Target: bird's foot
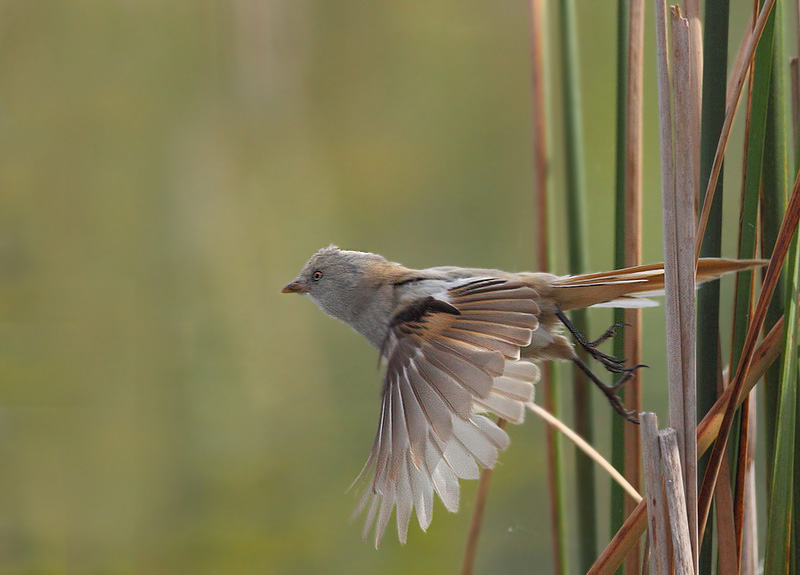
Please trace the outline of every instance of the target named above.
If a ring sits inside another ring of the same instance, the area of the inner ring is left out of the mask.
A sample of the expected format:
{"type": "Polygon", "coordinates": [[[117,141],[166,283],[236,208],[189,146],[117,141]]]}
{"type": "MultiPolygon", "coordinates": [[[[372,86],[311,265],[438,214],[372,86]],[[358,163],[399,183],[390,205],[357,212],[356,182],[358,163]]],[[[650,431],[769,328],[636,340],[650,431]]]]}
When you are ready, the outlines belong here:
{"type": "Polygon", "coordinates": [[[634,412],[625,410],[617,393],[639,368],[648,367],[642,364],[626,367],[626,359],[615,357],[596,348],[606,340],[614,336],[619,329],[627,324],[616,322],[603,334],[597,340],[589,341],[568,319],[562,311],[558,310],[555,314],[573,336],[577,342],[589,355],[600,363],[609,372],[620,375],[617,381],[610,386],[600,380],[582,360],[576,356],[573,361],[592,381],[604,394],[614,409],[628,421],[638,424],[638,420],[634,417],[634,412]]]}

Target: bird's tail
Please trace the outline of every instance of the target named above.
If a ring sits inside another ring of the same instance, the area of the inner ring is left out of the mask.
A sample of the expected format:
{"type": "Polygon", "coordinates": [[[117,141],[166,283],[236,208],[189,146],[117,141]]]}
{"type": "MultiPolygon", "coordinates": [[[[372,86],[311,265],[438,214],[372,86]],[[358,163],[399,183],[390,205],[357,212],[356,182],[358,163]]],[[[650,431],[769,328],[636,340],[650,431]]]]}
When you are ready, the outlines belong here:
{"type": "MultiPolygon", "coordinates": [[[[664,270],[663,263],[621,269],[608,272],[595,273],[559,278],[552,284],[555,299],[560,308],[564,310],[575,309],[593,306],[636,308],[658,305],[645,297],[655,295],[662,295],[664,288],[664,270]]],[[[725,274],[765,265],[768,260],[740,260],[717,258],[701,258],[698,263],[696,278],[697,284],[716,279],[725,274]]]]}

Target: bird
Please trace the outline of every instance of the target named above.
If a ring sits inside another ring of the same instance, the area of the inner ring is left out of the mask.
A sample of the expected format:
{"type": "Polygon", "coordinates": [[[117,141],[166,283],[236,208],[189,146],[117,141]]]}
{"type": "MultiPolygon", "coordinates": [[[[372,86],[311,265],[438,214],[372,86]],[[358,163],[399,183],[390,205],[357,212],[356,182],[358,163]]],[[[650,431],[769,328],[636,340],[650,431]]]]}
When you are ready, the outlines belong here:
{"type": "MultiPolygon", "coordinates": [[[[362,536],[374,535],[374,544],[378,548],[394,508],[399,540],[405,544],[413,511],[423,532],[427,530],[432,520],[434,492],[451,513],[459,510],[459,479],[477,479],[481,468],[493,468],[500,452],[509,446],[509,436],[489,415],[520,424],[540,376],[540,360],[572,361],[596,384],[619,414],[635,423],[635,418],[623,408],[616,391],[643,365],[625,366],[625,361],[602,352],[596,347],[623,326],[615,323],[598,340],[590,341],[573,327],[564,311],[597,306],[634,308],[658,305],[646,297],[664,292],[664,264],[644,265],[606,272],[569,276],[538,272],[511,273],[500,270],[456,267],[408,268],[374,253],[346,250],[331,245],[316,252],[307,262],[297,278],[283,288],[282,293],[306,294],[325,312],[349,325],[379,351],[381,361],[385,364],[378,428],[369,456],[357,478],[369,478],[354,515],[367,511],[362,536]],[[607,370],[620,376],[613,385],[604,384],[578,355],[563,328],[574,336],[576,343],[607,370]]],[[[701,258],[697,268],[697,283],[715,279],[724,274],[764,265],[766,261],[701,258]]]]}

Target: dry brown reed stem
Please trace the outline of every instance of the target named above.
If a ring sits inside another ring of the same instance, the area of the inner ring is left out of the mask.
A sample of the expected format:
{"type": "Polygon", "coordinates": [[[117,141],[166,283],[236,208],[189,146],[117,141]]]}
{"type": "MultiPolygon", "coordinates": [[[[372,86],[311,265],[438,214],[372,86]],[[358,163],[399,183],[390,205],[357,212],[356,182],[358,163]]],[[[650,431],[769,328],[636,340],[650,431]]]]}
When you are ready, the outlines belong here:
{"type": "MultiPolygon", "coordinates": [[[[646,502],[641,502],[632,512],[590,569],[586,575],[611,575],[617,569],[638,539],[646,531],[646,502]]],[[[744,391],[749,392],[763,376],[767,369],[779,356],[782,348],[784,328],[782,317],[764,338],[754,354],[749,372],[745,378],[744,391]]],[[[697,427],[697,443],[698,457],[702,456],[711,445],[719,432],[726,407],[732,394],[730,385],[718,399],[697,427]]]]}
{"type": "Polygon", "coordinates": [[[531,0],[531,47],[532,89],[532,122],[535,201],[538,209],[536,216],[538,235],[536,245],[538,263],[540,271],[552,271],[548,247],[548,182],[549,172],[547,146],[546,106],[544,50],[542,33],[544,22],[544,0],[531,0]]]}
{"type": "Polygon", "coordinates": [[[666,498],[672,539],[674,575],[691,575],[695,573],[689,523],[687,512],[687,502],[684,496],[683,483],[683,473],[680,460],[677,434],[674,429],[668,428],[658,433],[660,447],[662,456],[666,498]]]}
{"type": "Polygon", "coordinates": [[[738,568],[735,528],[733,509],[733,500],[727,452],[724,457],[716,492],[715,503],[717,515],[716,530],[718,542],[718,565],[720,573],[736,573],[738,568]]]}
{"type": "Polygon", "coordinates": [[[642,456],[646,489],[646,496],[650,558],[650,573],[654,575],[668,575],[668,549],[667,549],[663,494],[661,487],[661,454],[658,439],[658,427],[656,414],[649,413],[640,413],[639,417],[642,436],[642,456]]]}
{"type": "Polygon", "coordinates": [[[731,77],[736,81],[726,103],[726,113],[713,163],[697,229],[696,239],[695,258],[699,259],[703,240],[722,164],[736,109],[747,74],[755,54],[755,49],[762,34],[768,17],[775,3],[775,0],[767,0],[760,12],[752,33],[747,36],[744,56],[731,77]]]}
{"type": "Polygon", "coordinates": [[[533,412],[550,426],[564,434],[572,443],[586,454],[591,459],[603,469],[615,481],[621,486],[628,496],[638,503],[642,501],[642,497],[636,489],[612,466],[610,462],[603,457],[597,450],[577,433],[552,414],[531,401],[527,406],[533,412]]]}
{"type": "Polygon", "coordinates": [[[683,476],[683,489],[686,502],[689,540],[694,572],[698,560],[696,503],[697,491],[696,423],[695,306],[696,288],[694,250],[696,179],[698,158],[696,152],[699,148],[699,130],[695,131],[694,108],[696,97],[694,93],[692,62],[688,20],[682,17],[677,6],[672,6],[672,37],[674,100],[674,140],[675,184],[673,189],[664,188],[663,194],[665,274],[667,330],[670,426],[675,430],[683,476]]]}
{"type": "MultiPolygon", "coordinates": [[[[641,231],[642,213],[642,147],[644,20],[644,0],[631,0],[629,5],[628,34],[627,81],[625,105],[626,109],[625,142],[625,203],[626,207],[624,251],[626,267],[640,265],[642,261],[642,235],[641,231]]],[[[626,479],[637,489],[641,491],[641,440],[639,426],[626,425],[624,435],[624,470],[626,479]]],[[[625,310],[625,322],[629,325],[624,344],[624,355],[633,366],[641,362],[641,345],[642,317],[640,309],[625,310]]],[[[637,370],[626,385],[624,403],[627,410],[637,413],[641,412],[641,375],[637,370]]],[[[639,549],[636,545],[626,561],[626,573],[634,575],[639,571],[639,549]]],[[[625,498],[625,514],[630,514],[638,503],[630,498],[625,498]]]]}
{"type": "Polygon", "coordinates": [[[674,167],[672,141],[672,117],[669,81],[669,64],[667,38],[666,7],[666,0],[655,0],[656,42],[657,49],[658,85],[660,132],[662,160],[661,164],[662,190],[673,190],[675,186],[674,177],[674,167]]]}
{"type": "Polygon", "coordinates": [[[698,525],[701,540],[709,514],[711,502],[717,478],[733,420],[734,413],[741,400],[747,374],[753,359],[759,332],[761,331],[768,307],[777,284],[783,264],[800,217],[800,174],[798,174],[784,217],[766,273],[755,311],[752,316],[735,375],[730,386],[732,400],[727,403],[718,438],[710,456],[698,499],[698,525]]]}
{"type": "MultiPolygon", "coordinates": [[[[474,565],[485,509],[486,501],[488,497],[489,490],[493,469],[484,467],[481,471],[471,517],[461,573],[464,575],[472,575],[474,569],[474,565]]],[[[506,424],[506,420],[499,418],[497,422],[498,426],[502,429],[506,424]]]]}
{"type": "Polygon", "coordinates": [[[747,461],[749,454],[749,441],[751,420],[750,416],[752,409],[750,401],[750,393],[742,400],[738,451],[737,449],[738,462],[736,466],[736,480],[734,484],[735,488],[733,504],[734,523],[736,531],[735,535],[737,563],[736,568],[737,572],[741,572],[741,554],[744,526],[745,490],[746,485],[747,461]]]}
{"type": "MultiPolygon", "coordinates": [[[[692,120],[691,131],[697,135],[695,146],[692,153],[699,163],[700,158],[702,110],[703,60],[703,44],[700,7],[699,0],[684,0],[684,11],[689,27],[689,51],[691,75],[690,79],[692,96],[690,113],[692,120]]],[[[693,188],[697,194],[694,199],[695,210],[699,201],[700,179],[700,169],[694,172],[693,188]]]]}

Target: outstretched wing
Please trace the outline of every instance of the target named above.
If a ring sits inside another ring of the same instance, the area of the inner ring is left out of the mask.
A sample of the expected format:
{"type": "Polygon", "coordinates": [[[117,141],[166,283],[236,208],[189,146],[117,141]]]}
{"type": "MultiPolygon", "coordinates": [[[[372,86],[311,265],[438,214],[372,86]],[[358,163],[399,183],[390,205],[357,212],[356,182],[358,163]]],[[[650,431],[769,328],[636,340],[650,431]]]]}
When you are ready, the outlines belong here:
{"type": "Polygon", "coordinates": [[[538,366],[520,359],[520,348],[527,346],[539,324],[536,290],[521,282],[495,278],[482,278],[467,281],[433,296],[422,298],[399,311],[392,320],[384,351],[388,360],[383,389],[380,421],[374,444],[364,470],[373,474],[356,512],[368,508],[364,536],[375,526],[375,545],[379,543],[395,506],[399,539],[405,543],[410,516],[415,507],[421,529],[426,530],[432,518],[433,492],[437,493],[448,510],[457,511],[459,501],[458,478],[475,479],[480,475],[478,466],[493,467],[500,451],[509,445],[509,438],[503,430],[479,412],[490,412],[514,422],[522,422],[526,403],[533,400],[533,385],[539,378],[538,366]]]}

